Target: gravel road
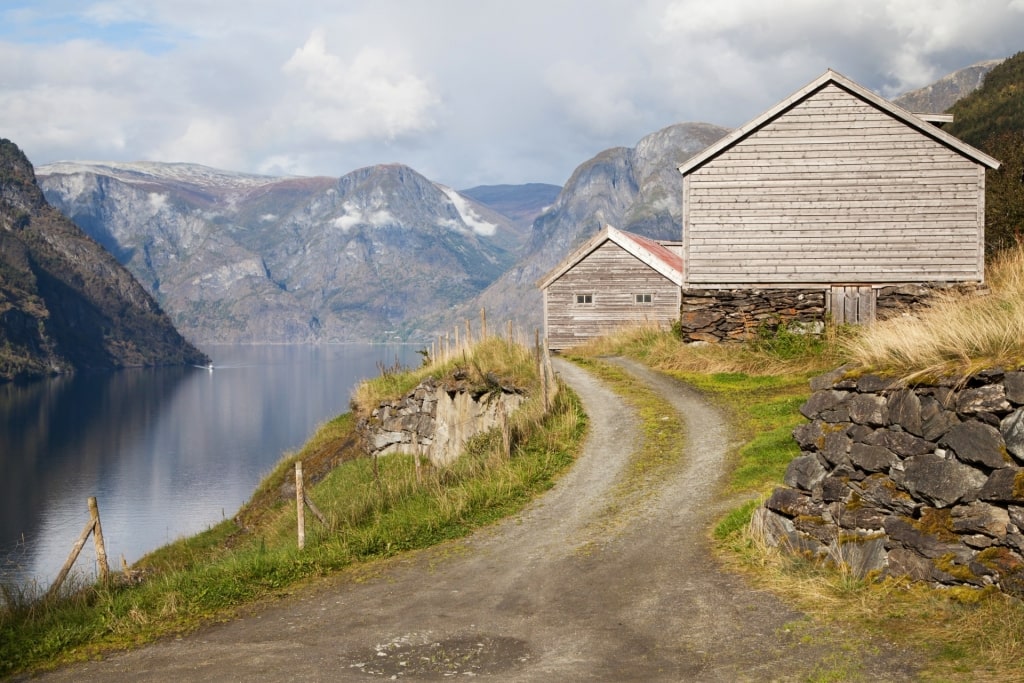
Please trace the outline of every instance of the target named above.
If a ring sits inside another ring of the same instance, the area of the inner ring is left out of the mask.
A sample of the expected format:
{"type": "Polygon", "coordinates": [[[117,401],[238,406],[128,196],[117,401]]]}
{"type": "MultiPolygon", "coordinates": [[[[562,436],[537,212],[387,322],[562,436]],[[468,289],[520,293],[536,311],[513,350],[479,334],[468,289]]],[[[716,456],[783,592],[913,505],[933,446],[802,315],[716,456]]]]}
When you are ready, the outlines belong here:
{"type": "Polygon", "coordinates": [[[805,619],[769,594],[749,588],[741,578],[720,569],[711,558],[706,533],[721,505],[715,501],[722,482],[729,435],[725,418],[691,389],[632,362],[616,361],[660,392],[684,418],[687,426],[683,461],[638,505],[610,524],[607,513],[614,486],[639,436],[635,416],[621,399],[580,368],[558,360],[558,373],[582,398],[591,426],[584,453],[558,484],[519,515],[458,541],[376,565],[354,568],[231,622],[208,627],[192,635],[50,673],[45,681],[297,681],[440,680],[474,675],[502,681],[800,681],[843,670],[845,677],[890,681],[913,680],[913,656],[873,642],[849,649],[807,627],[805,619]]]}

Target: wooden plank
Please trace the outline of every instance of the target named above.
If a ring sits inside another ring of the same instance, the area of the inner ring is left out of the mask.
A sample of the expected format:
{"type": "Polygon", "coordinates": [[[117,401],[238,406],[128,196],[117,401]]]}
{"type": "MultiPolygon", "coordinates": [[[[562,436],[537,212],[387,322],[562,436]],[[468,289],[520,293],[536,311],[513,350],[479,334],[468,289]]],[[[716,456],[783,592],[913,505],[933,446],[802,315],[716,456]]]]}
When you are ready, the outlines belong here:
{"type": "Polygon", "coordinates": [[[853,324],[859,321],[857,287],[841,287],[842,293],[844,308],[844,320],[848,323],[853,324]]]}
{"type": "MultiPolygon", "coordinates": [[[[958,199],[974,199],[976,195],[976,183],[947,182],[932,178],[926,189],[920,184],[890,184],[840,183],[803,186],[798,193],[804,197],[848,197],[853,198],[865,195],[873,195],[879,198],[898,199],[907,196],[915,196],[926,190],[933,191],[931,186],[958,199]]],[[[691,193],[690,202],[698,204],[710,201],[743,203],[750,200],[750,195],[736,192],[725,192],[702,185],[691,193]]],[[[794,188],[776,184],[763,186],[756,196],[765,197],[784,197],[797,194],[794,188]]]]}
{"type": "Polygon", "coordinates": [[[690,243],[691,224],[690,211],[692,192],[692,174],[683,175],[682,215],[681,219],[682,227],[682,256],[683,270],[681,286],[686,289],[688,280],[687,274],[689,269],[688,262],[690,243]]]}

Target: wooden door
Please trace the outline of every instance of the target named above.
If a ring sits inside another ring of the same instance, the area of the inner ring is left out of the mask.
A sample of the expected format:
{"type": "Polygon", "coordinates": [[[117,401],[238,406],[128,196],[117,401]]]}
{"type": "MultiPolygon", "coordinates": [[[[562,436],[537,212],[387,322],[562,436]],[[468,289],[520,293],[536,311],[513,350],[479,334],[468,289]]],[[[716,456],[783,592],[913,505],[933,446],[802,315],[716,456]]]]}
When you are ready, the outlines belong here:
{"type": "Polygon", "coordinates": [[[876,296],[876,290],[870,286],[833,286],[829,295],[827,312],[831,317],[833,324],[864,324],[875,320],[876,296]]]}

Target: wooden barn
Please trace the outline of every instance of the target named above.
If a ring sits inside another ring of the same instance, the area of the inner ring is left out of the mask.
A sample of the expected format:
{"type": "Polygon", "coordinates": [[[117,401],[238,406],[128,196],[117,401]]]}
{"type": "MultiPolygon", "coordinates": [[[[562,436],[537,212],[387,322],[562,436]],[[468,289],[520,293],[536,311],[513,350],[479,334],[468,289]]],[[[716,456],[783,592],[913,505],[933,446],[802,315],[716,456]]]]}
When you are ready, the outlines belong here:
{"type": "Polygon", "coordinates": [[[567,257],[537,284],[543,293],[545,328],[548,347],[553,350],[565,349],[624,327],[647,322],[668,325],[679,318],[681,272],[682,266],[679,242],[659,242],[608,226],[567,257]]]}
{"type": "Polygon", "coordinates": [[[765,311],[765,301],[750,302],[752,293],[782,296],[781,318],[795,312],[794,301],[814,301],[802,310],[818,308],[838,322],[860,322],[874,317],[876,308],[890,292],[961,283],[982,283],[984,276],[984,189],[986,168],[998,168],[997,161],[932,124],[949,118],[912,114],[831,70],[797,92],[678,167],[683,176],[682,263],[682,324],[693,340],[744,336],[735,325],[754,326],[750,310],[765,311]],[[727,308],[730,301],[744,301],[748,316],[727,308]]]}

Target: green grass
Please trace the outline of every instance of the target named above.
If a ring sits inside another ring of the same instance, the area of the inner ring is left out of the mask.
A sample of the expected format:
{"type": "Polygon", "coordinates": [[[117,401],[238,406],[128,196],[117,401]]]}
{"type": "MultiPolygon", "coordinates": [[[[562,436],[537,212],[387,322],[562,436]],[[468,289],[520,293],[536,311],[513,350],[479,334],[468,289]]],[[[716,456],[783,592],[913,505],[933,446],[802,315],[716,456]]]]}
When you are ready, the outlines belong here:
{"type": "Polygon", "coordinates": [[[728,409],[734,431],[744,443],[735,454],[735,465],[730,476],[730,488],[735,492],[764,492],[780,482],[790,460],[799,454],[799,449],[792,437],[792,429],[805,420],[798,410],[810,395],[807,375],[777,376],[759,376],[739,372],[704,374],[669,371],[675,376],[700,390],[712,400],[728,409]]]}
{"type": "MultiPolygon", "coordinates": [[[[355,417],[344,415],[325,424],[300,452],[289,456],[268,476],[239,515],[202,533],[159,549],[136,564],[147,577],[139,584],[75,585],[55,601],[16,600],[0,613],[0,676],[50,667],[192,630],[205,623],[230,618],[243,605],[288,592],[308,580],[377,559],[459,537],[517,511],[536,495],[549,488],[576,457],[587,423],[575,394],[564,388],[556,394],[551,409],[545,414],[539,397],[533,394],[512,417],[512,454],[507,454],[498,429],[471,438],[462,456],[449,468],[430,469],[417,478],[413,458],[399,454],[377,459],[377,475],[371,459],[353,456],[355,417]],[[326,527],[307,513],[305,550],[296,548],[296,515],[293,501],[282,500],[278,492],[297,459],[324,465],[324,478],[309,489],[310,496],[327,517],[326,527]]],[[[486,360],[477,359],[477,367],[483,371],[486,360]]]]}

